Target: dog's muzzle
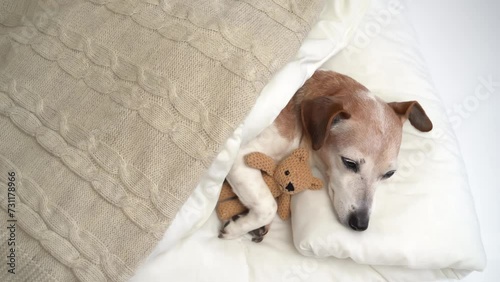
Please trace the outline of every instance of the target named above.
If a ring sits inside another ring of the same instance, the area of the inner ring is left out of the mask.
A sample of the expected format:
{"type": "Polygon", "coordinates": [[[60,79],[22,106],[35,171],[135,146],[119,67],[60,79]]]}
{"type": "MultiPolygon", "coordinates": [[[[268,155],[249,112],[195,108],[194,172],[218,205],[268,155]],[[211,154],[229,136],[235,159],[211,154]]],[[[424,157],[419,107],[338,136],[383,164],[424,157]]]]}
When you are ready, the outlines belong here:
{"type": "Polygon", "coordinates": [[[287,191],[292,192],[294,191],[294,187],[292,183],[290,181],[287,186],[285,188],[287,191]]]}

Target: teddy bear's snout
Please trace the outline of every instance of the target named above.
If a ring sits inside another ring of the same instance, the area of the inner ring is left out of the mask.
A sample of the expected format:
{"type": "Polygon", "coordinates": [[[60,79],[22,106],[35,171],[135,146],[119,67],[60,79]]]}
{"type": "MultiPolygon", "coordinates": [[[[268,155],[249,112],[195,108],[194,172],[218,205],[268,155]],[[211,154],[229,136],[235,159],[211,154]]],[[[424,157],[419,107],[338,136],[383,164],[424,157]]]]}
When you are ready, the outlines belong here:
{"type": "Polygon", "coordinates": [[[285,188],[287,191],[292,192],[295,190],[293,185],[290,181],[285,188]]]}

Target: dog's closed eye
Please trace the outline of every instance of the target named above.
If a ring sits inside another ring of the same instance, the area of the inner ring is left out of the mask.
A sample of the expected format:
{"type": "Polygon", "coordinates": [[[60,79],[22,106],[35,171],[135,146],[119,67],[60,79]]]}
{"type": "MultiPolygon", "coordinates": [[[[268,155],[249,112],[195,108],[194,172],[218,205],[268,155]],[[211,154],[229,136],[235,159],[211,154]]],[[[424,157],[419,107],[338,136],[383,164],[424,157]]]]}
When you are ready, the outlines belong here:
{"type": "Polygon", "coordinates": [[[388,172],[382,176],[382,179],[387,179],[394,175],[394,173],[397,171],[393,170],[388,172]]]}
{"type": "Polygon", "coordinates": [[[341,157],[343,163],[346,168],[356,173],[359,171],[359,165],[356,161],[343,157],[341,157]]]}

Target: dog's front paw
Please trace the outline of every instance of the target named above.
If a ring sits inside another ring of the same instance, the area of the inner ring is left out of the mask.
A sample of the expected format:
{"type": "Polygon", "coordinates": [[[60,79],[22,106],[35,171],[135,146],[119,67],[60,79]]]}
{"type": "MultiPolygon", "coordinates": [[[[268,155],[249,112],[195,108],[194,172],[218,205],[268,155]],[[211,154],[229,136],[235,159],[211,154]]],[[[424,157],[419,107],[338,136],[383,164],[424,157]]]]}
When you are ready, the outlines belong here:
{"type": "Polygon", "coordinates": [[[249,233],[252,237],[252,241],[258,243],[259,243],[263,240],[265,235],[268,233],[270,226],[271,225],[266,225],[251,231],[249,233]]]}
{"type": "Polygon", "coordinates": [[[225,223],[219,232],[218,238],[225,239],[233,239],[239,237],[240,235],[235,234],[234,230],[233,230],[236,224],[234,223],[242,216],[240,215],[234,215],[230,220],[225,223]]]}

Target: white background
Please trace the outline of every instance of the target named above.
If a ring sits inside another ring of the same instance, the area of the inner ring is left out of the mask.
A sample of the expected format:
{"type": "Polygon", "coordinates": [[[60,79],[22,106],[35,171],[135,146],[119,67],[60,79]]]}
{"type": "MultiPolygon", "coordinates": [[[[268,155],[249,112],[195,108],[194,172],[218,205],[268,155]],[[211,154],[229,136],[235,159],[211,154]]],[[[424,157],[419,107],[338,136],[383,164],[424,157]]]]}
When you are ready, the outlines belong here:
{"type": "Polygon", "coordinates": [[[481,227],[482,236],[488,259],[488,264],[484,273],[474,273],[463,280],[469,282],[500,281],[500,186],[498,182],[500,175],[500,30],[500,1],[490,0],[472,1],[458,0],[420,0],[407,3],[409,15],[418,35],[421,50],[438,91],[446,105],[461,147],[481,227]],[[493,80],[495,88],[488,92],[482,84],[480,77],[493,80]],[[477,97],[476,89],[482,98],[477,97]]]}

